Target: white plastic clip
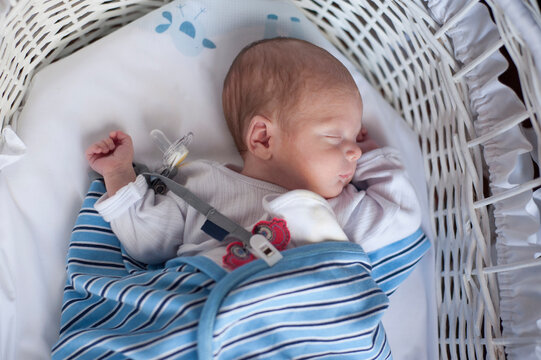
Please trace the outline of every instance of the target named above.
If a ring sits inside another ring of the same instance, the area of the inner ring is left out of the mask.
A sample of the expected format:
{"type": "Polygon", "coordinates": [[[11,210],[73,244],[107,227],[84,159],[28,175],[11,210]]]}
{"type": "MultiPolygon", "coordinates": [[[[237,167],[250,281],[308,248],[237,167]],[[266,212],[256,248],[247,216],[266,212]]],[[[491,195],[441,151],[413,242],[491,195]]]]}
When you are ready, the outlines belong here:
{"type": "Polygon", "coordinates": [[[250,237],[250,251],[257,257],[264,260],[269,266],[275,265],[278,261],[282,259],[283,257],[279,251],[268,241],[266,237],[260,234],[256,234],[250,237]]]}

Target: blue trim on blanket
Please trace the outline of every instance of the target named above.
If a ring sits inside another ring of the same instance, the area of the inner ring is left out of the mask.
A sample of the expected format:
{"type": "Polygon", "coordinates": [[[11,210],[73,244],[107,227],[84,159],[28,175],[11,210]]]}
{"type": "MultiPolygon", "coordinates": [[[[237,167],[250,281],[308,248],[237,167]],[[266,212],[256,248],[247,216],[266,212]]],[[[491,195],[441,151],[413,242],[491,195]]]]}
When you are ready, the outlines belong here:
{"type": "Polygon", "coordinates": [[[228,272],[222,268],[213,261],[206,257],[202,256],[193,256],[191,257],[179,257],[169,260],[165,265],[166,268],[172,267],[179,266],[183,264],[188,264],[193,266],[198,269],[212,279],[217,282],[226,276],[228,272]]]}
{"type": "MultiPolygon", "coordinates": [[[[203,309],[198,330],[198,355],[200,359],[207,359],[213,358],[212,340],[212,336],[217,313],[224,298],[231,290],[251,276],[255,274],[260,274],[269,269],[269,267],[264,261],[259,259],[244,265],[229,274],[216,285],[206,302],[203,309]]],[[[338,252],[342,254],[349,253],[353,254],[357,257],[357,261],[365,261],[367,269],[369,261],[368,257],[359,245],[353,243],[339,242],[329,242],[325,243],[315,244],[287,250],[282,252],[284,258],[274,265],[274,270],[279,271],[286,260],[293,261],[314,256],[320,256],[329,254],[333,252],[338,252]]]]}
{"type": "Polygon", "coordinates": [[[396,291],[397,287],[407,278],[417,263],[428,250],[431,246],[430,242],[420,227],[415,233],[399,241],[390,244],[384,247],[368,253],[372,266],[372,276],[384,292],[389,296],[396,291]]]}

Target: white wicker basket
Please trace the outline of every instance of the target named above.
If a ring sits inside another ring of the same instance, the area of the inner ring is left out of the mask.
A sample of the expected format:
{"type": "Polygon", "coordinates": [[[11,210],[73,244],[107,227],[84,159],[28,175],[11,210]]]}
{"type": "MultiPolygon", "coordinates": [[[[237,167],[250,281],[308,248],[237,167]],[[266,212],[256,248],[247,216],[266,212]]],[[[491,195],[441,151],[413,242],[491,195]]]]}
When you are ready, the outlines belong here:
{"type": "MultiPolygon", "coordinates": [[[[505,359],[504,346],[529,341],[537,344],[540,340],[502,338],[497,277],[498,272],[540,264],[536,261],[497,266],[491,253],[497,230],[492,211],[494,204],[522,192],[531,191],[541,186],[541,179],[538,174],[532,180],[503,191],[494,192],[483,156],[483,145],[510,128],[530,124],[539,139],[541,112],[541,88],[539,73],[528,45],[519,34],[514,21],[499,7],[505,0],[485,0],[501,36],[467,64],[455,59],[453,44],[447,33],[450,28],[461,21],[478,1],[470,1],[442,25],[432,18],[425,2],[420,0],[293,0],[339,49],[354,62],[362,73],[402,115],[407,122],[418,134],[425,162],[433,225],[437,235],[436,245],[438,282],[440,359],[505,359]],[[496,129],[479,136],[475,129],[476,113],[471,109],[466,74],[504,47],[516,68],[525,111],[506,117],[496,129]]],[[[26,91],[34,73],[46,65],[79,49],[167,2],[159,0],[63,0],[33,1],[12,1],[13,7],[0,21],[3,40],[0,47],[0,87],[1,91],[0,116],[3,128],[9,124],[16,129],[16,114],[24,105],[26,91]]],[[[541,17],[536,0],[522,0],[521,6],[527,9],[540,27],[541,17]]],[[[538,159],[541,154],[538,147],[531,156],[538,159]]]]}

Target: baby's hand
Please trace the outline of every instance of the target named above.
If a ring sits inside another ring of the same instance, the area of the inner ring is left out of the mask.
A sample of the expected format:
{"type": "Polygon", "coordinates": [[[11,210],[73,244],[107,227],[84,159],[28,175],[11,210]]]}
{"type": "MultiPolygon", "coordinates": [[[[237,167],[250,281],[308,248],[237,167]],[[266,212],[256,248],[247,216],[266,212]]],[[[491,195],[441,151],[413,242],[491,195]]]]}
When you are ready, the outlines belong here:
{"type": "Polygon", "coordinates": [[[370,138],[366,129],[366,128],[362,127],[361,130],[357,136],[356,140],[363,153],[379,148],[379,146],[374,140],[370,138]]]}
{"type": "Polygon", "coordinates": [[[132,168],[133,154],[134,154],[132,141],[130,136],[120,131],[114,131],[109,134],[109,137],[90,146],[85,152],[87,160],[93,170],[104,176],[123,170],[132,168]]]}

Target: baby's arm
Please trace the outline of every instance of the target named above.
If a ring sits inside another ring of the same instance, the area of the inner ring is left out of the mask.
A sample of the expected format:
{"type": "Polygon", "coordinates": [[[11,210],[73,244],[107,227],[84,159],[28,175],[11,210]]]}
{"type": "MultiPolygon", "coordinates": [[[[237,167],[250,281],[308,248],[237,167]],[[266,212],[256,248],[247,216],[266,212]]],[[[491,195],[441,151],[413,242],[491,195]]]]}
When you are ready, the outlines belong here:
{"type": "Polygon", "coordinates": [[[365,152],[358,161],[357,168],[351,185],[345,188],[341,195],[329,200],[338,218],[350,240],[361,244],[366,251],[371,251],[403,238],[412,234],[419,228],[421,220],[420,206],[413,188],[409,180],[397,150],[387,147],[365,152]]]}
{"type": "Polygon", "coordinates": [[[176,201],[173,195],[164,196],[155,194],[153,190],[149,188],[144,177],[137,177],[132,165],[133,157],[133,147],[131,137],[120,131],[110,132],[109,137],[90,146],[85,153],[91,168],[104,177],[107,193],[98,200],[95,207],[106,221],[110,222],[114,232],[130,256],[143,263],[159,263],[174,257],[181,242],[184,227],[185,215],[180,201],[176,201]]]}
{"type": "Polygon", "coordinates": [[[95,207],[105,220],[111,223],[111,227],[129,255],[139,261],[149,264],[161,263],[175,257],[178,249],[182,243],[187,209],[186,203],[170,192],[165,195],[155,194],[153,189],[149,188],[145,178],[140,174],[135,181],[120,189],[114,196],[110,197],[106,194],[96,202],[95,207]]]}
{"type": "Polygon", "coordinates": [[[114,131],[109,134],[109,137],[91,145],[85,152],[88,161],[92,169],[103,176],[108,195],[113,196],[118,190],[131,182],[135,181],[136,175],[132,165],[133,157],[133,144],[130,136],[120,131],[114,131]]]}

